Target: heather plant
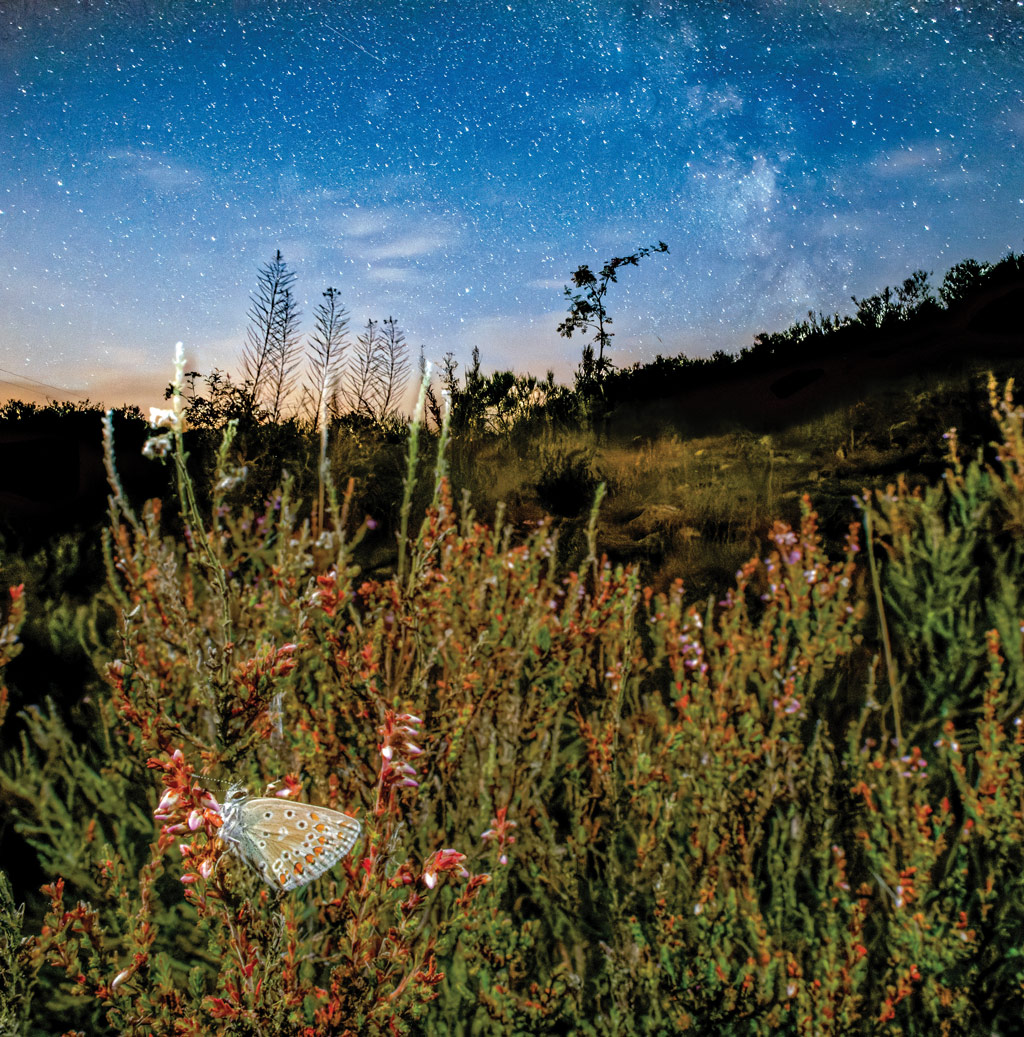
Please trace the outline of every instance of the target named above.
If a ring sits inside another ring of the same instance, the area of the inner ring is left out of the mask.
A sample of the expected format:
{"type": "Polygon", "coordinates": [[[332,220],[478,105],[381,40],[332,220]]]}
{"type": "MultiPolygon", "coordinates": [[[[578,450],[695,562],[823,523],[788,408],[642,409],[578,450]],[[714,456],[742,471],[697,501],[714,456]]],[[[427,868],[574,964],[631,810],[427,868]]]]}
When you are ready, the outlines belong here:
{"type": "Polygon", "coordinates": [[[587,878],[602,893],[590,922],[603,930],[591,994],[599,1005],[597,1032],[759,1032],[784,1025],[797,986],[790,980],[808,970],[837,928],[834,918],[800,901],[801,885],[822,886],[831,864],[828,829],[822,830],[812,797],[831,782],[828,738],[815,715],[815,693],[838,657],[851,650],[858,611],[852,601],[853,538],[844,561],[830,564],[818,544],[814,515],[808,506],[799,531],[780,523],[772,530],[776,548],[763,564],[754,559],[739,572],[737,585],[716,607],[685,606],[681,582],[665,595],[644,594],[653,651],[646,676],[639,655],[607,674],[620,695],[579,720],[592,780],[582,786],[570,847],[591,865],[576,868],[577,883],[587,878]],[[747,597],[759,573],[769,582],[755,609],[747,597]],[[796,868],[783,884],[774,879],[796,868]]]}
{"type": "Polygon", "coordinates": [[[987,631],[998,631],[1005,667],[1005,721],[1024,707],[1024,659],[1021,631],[1024,597],[1019,576],[1024,562],[1024,445],[1021,410],[1013,402],[1011,381],[1001,395],[990,379],[989,398],[992,415],[1003,435],[989,464],[983,452],[965,465],[961,460],[956,428],[946,434],[950,462],[941,481],[933,486],[910,486],[905,479],[865,497],[865,517],[874,525],[887,560],[881,584],[892,649],[889,661],[891,679],[907,702],[912,737],[933,738],[950,719],[958,727],[981,708],[988,662],[987,631]]]}
{"type": "MultiPolygon", "coordinates": [[[[225,438],[214,489],[214,529],[203,529],[185,466],[180,399],[176,394],[171,409],[153,416],[167,431],[152,440],[150,452],[172,457],[178,471],[185,546],[161,536],[156,501],[138,518],[120,491],[111,455],[113,531],[108,541],[111,586],[122,613],[122,655],[109,669],[113,697],[99,704],[94,744],[79,745],[52,709],[29,711],[22,751],[4,776],[17,819],[54,881],[45,888],[52,905],[34,949],[35,966],[56,965],[68,975],[70,986],[51,985],[50,1007],[73,1012],[94,1029],[103,1015],[113,1031],[210,1032],[222,1020],[264,1032],[400,1032],[440,981],[435,959],[487,877],[468,874],[457,851],[437,846],[419,862],[402,850],[413,828],[403,817],[407,804],[397,790],[415,791],[413,716],[397,715],[380,695],[336,710],[310,687],[317,660],[296,685],[293,672],[305,641],[292,624],[322,597],[314,582],[293,597],[284,589],[308,579],[313,550],[328,551],[335,566],[348,573],[348,541],[328,533],[314,546],[308,529],[283,528],[295,519],[287,493],[269,503],[265,514],[226,518],[223,499],[240,475],[226,462],[231,433],[225,438]],[[327,801],[369,811],[359,857],[328,878],[330,892],[303,907],[299,898],[276,899],[249,872],[221,863],[217,804],[205,787],[210,773],[258,786],[279,776],[292,793],[309,781],[327,801]],[[458,898],[444,898],[444,875],[467,879],[458,898]],[[154,812],[154,785],[146,768],[164,771],[164,785],[154,812]],[[201,834],[175,852],[178,834],[201,834]],[[299,688],[295,703],[286,702],[285,686],[299,688]],[[78,906],[64,903],[71,886],[78,906]],[[175,872],[187,888],[165,879],[175,872]],[[154,819],[165,822],[154,839],[154,819]]],[[[335,501],[333,517],[344,528],[335,501]]]]}
{"type": "MultiPolygon", "coordinates": [[[[24,906],[16,905],[8,876],[0,869],[0,1033],[21,1033],[27,1024],[31,1008],[34,984],[34,971],[23,949],[24,906]]],[[[26,611],[23,585],[10,588],[10,602],[0,632],[0,672],[23,650],[18,635],[25,621],[26,611]]],[[[9,707],[9,690],[0,675],[0,727],[3,723],[9,707]]]]}
{"type": "Polygon", "coordinates": [[[955,550],[925,554],[917,545],[955,542],[970,519],[982,588],[1010,582],[1020,528],[1024,412],[994,397],[1001,438],[994,456],[952,469],[943,492],[866,495],[842,551],[826,551],[810,499],[801,500],[799,522],[772,524],[767,547],[739,569],[734,586],[706,602],[688,600],[681,580],[661,595],[600,555],[597,504],[586,527],[584,561],[560,569],[557,531],[544,519],[518,537],[453,502],[446,475],[444,422],[422,509],[413,483],[426,468],[413,427],[393,568],[379,575],[359,572],[353,551],[372,520],[357,523],[351,491],[339,499],[324,467],[326,505],[314,529],[288,480],[258,511],[237,502],[245,489],[229,426],[213,465],[209,508],[199,502],[185,453],[181,404],[159,413],[150,452],[174,466],[182,534],[170,536],[158,501],[136,512],[119,486],[107,429],[112,488],[108,600],[116,607],[121,642],[107,670],[109,692],[86,704],[92,723],[74,729],[54,705],[24,710],[21,746],[5,758],[0,781],[11,819],[46,872],[48,910],[38,934],[17,945],[21,921],[0,888],[0,970],[21,969],[15,1018],[38,982],[31,1015],[37,1032],[144,1033],[705,1034],[1008,1033],[1021,1018],[1024,975],[1017,946],[1024,905],[1018,854],[1024,798],[1017,665],[1023,616],[1008,590],[974,614],[960,597],[941,616],[937,592],[900,591],[900,580],[951,588],[966,564],[955,550]],[[279,894],[222,837],[224,788],[237,782],[259,795],[285,795],[357,817],[364,833],[350,855],[307,885],[279,894]],[[950,613],[962,614],[963,663],[944,715],[926,660],[905,643],[931,621],[938,667],[954,665],[937,632],[950,613]]]}
{"type": "MultiPolygon", "coordinates": [[[[10,589],[10,603],[3,625],[0,629],[0,671],[21,652],[22,646],[19,641],[19,634],[26,617],[23,584],[10,589]]],[[[8,708],[9,691],[5,685],[0,682],[0,724],[2,724],[8,708]]]]}

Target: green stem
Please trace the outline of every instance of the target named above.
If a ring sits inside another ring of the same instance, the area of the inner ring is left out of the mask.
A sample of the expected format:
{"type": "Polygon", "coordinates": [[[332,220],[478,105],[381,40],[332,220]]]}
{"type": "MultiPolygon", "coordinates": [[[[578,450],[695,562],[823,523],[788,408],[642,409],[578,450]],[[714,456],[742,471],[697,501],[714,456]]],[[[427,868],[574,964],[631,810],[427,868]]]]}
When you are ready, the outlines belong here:
{"type": "Polygon", "coordinates": [[[898,677],[892,651],[878,569],[874,555],[874,541],[871,523],[871,516],[866,494],[864,512],[865,537],[868,555],[869,567],[876,605],[891,695],[895,735],[898,747],[902,748],[901,713],[902,709],[898,677]]]}

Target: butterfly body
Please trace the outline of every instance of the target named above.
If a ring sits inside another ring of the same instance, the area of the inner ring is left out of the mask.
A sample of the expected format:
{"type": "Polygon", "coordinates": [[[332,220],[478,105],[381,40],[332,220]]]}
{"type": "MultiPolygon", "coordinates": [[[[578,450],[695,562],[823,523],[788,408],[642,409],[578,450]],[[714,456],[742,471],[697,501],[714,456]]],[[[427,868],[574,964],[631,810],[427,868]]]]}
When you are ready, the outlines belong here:
{"type": "Polygon", "coordinates": [[[350,851],[359,837],[361,826],[358,820],[336,810],[269,797],[249,797],[240,786],[232,786],[220,811],[223,823],[217,833],[236,854],[257,870],[267,883],[284,892],[309,883],[329,870],[350,851]]]}

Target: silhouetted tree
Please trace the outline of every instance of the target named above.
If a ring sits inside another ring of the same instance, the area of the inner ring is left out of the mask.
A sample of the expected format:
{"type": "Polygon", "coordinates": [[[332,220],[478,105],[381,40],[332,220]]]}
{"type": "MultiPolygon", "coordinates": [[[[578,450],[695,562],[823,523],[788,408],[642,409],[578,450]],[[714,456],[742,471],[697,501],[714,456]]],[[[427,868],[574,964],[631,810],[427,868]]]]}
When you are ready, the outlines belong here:
{"type": "Polygon", "coordinates": [[[546,401],[548,383],[540,383],[536,377],[529,374],[518,375],[511,371],[493,373],[487,381],[486,392],[488,403],[486,412],[488,432],[510,435],[519,423],[530,417],[534,411],[546,401]]]}
{"type": "Polygon", "coordinates": [[[304,392],[306,405],[315,429],[319,427],[321,410],[325,408],[336,417],[339,411],[338,400],[344,355],[347,345],[348,313],[339,302],[337,289],[330,287],[323,293],[323,300],[314,310],[314,329],[309,342],[309,376],[304,392]]]}
{"type": "Polygon", "coordinates": [[[276,324],[273,330],[267,396],[271,420],[277,423],[281,419],[286,401],[294,388],[301,355],[299,328],[300,314],[289,286],[284,290],[276,324]]]}
{"type": "Polygon", "coordinates": [[[357,338],[353,355],[348,366],[343,395],[344,401],[349,410],[375,420],[377,412],[376,396],[379,379],[381,336],[378,330],[378,322],[369,318],[363,331],[357,338]]]}
{"type": "Polygon", "coordinates": [[[950,307],[967,298],[980,286],[992,268],[989,263],[979,263],[973,259],[966,259],[948,270],[939,289],[940,298],[946,306],[950,307]]]}
{"type": "Polygon", "coordinates": [[[458,364],[453,352],[449,351],[444,356],[442,360],[442,366],[441,381],[443,387],[450,401],[458,390],[457,372],[458,364]]]}
{"type": "Polygon", "coordinates": [[[450,399],[451,415],[451,428],[456,432],[472,435],[478,434],[485,429],[487,401],[485,379],[481,372],[479,347],[474,347],[472,354],[472,363],[465,371],[464,384],[460,385],[455,373],[458,366],[451,353],[446,355],[443,383],[450,399]]]}
{"type": "Polygon", "coordinates": [[[900,312],[900,318],[905,321],[921,317],[938,308],[937,301],[932,293],[929,281],[930,273],[923,270],[917,270],[904,280],[896,291],[900,312]]]}
{"type": "Polygon", "coordinates": [[[256,289],[250,298],[249,323],[242,355],[243,384],[248,385],[251,393],[250,411],[256,413],[274,379],[273,371],[280,368],[282,335],[297,318],[290,296],[290,290],[296,275],[288,268],[281,252],[277,250],[273,259],[260,269],[256,289]]]}
{"type": "Polygon", "coordinates": [[[929,273],[918,269],[895,290],[888,286],[882,292],[864,299],[850,298],[858,308],[854,320],[870,330],[882,330],[924,315],[930,310],[937,309],[937,304],[929,285],[929,273]]]}
{"type": "Polygon", "coordinates": [[[383,322],[380,342],[378,372],[378,385],[376,395],[378,420],[382,420],[392,415],[396,409],[406,386],[410,364],[407,346],[404,333],[397,324],[395,318],[389,316],[383,322]]]}
{"type": "MultiPolygon", "coordinates": [[[[252,409],[253,397],[251,384],[245,382],[238,384],[233,382],[230,375],[215,368],[212,372],[204,377],[197,371],[185,372],[182,392],[187,428],[215,430],[221,429],[231,420],[239,421],[244,428],[259,422],[265,416],[252,409]],[[202,392],[196,385],[201,380],[206,388],[202,392]]],[[[171,399],[175,387],[170,383],[164,390],[164,399],[171,399]]]]}
{"type": "Polygon", "coordinates": [[[874,330],[881,329],[897,320],[899,315],[899,309],[895,303],[894,295],[891,288],[887,286],[882,292],[860,300],[855,296],[850,297],[857,308],[855,320],[866,328],[874,330]]]}
{"type": "MultiPolygon", "coordinates": [[[[429,427],[428,418],[432,418],[436,428],[440,428],[443,421],[443,410],[432,383],[427,383],[424,398],[424,412],[422,416],[422,420],[425,426],[429,427]]],[[[426,376],[427,362],[424,351],[424,347],[421,343],[419,357],[419,372],[421,380],[426,376]]],[[[447,357],[453,355],[449,353],[447,357]]]]}
{"type": "Polygon", "coordinates": [[[585,345],[577,380],[577,390],[585,391],[600,385],[612,364],[604,354],[614,334],[607,329],[613,322],[606,310],[605,299],[609,284],[616,282],[619,268],[628,265],[636,266],[640,260],[653,252],[668,252],[668,246],[662,241],[655,246],[643,247],[628,256],[611,258],[596,276],[588,265],[580,266],[572,276],[574,290],[567,285],[564,291],[570,303],[568,316],[557,328],[559,334],[568,338],[575,332],[593,330],[597,353],[591,344],[585,345]]]}

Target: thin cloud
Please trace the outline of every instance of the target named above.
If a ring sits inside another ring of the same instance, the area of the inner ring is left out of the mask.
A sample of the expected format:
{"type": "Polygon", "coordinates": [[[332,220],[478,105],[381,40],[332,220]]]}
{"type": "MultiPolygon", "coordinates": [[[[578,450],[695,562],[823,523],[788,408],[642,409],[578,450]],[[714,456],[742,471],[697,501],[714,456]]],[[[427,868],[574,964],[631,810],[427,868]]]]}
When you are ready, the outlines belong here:
{"type": "Polygon", "coordinates": [[[451,243],[438,236],[426,234],[411,234],[369,249],[363,253],[368,260],[407,259],[436,252],[446,247],[451,243]]]}
{"type": "Polygon", "coordinates": [[[561,292],[563,288],[570,284],[571,276],[562,277],[540,278],[527,282],[527,286],[535,289],[547,291],[553,290],[561,292]]]}
{"type": "Polygon", "coordinates": [[[156,152],[131,149],[122,149],[104,154],[106,159],[122,165],[126,174],[135,176],[147,182],[157,192],[167,194],[197,189],[203,182],[202,176],[195,170],[165,155],[156,152]]]}
{"type": "Polygon", "coordinates": [[[895,151],[884,152],[876,156],[869,164],[869,171],[880,177],[901,177],[914,172],[923,172],[938,169],[947,163],[948,157],[937,144],[929,142],[918,145],[907,145],[895,151]]]}
{"type": "Polygon", "coordinates": [[[371,266],[367,272],[367,277],[372,280],[392,284],[399,284],[410,283],[421,280],[422,276],[419,271],[406,267],[382,266],[371,266]]]}
{"type": "Polygon", "coordinates": [[[346,211],[339,214],[334,218],[334,228],[337,232],[353,238],[363,238],[380,235],[386,231],[391,214],[385,211],[375,210],[365,211],[346,211]]]}

